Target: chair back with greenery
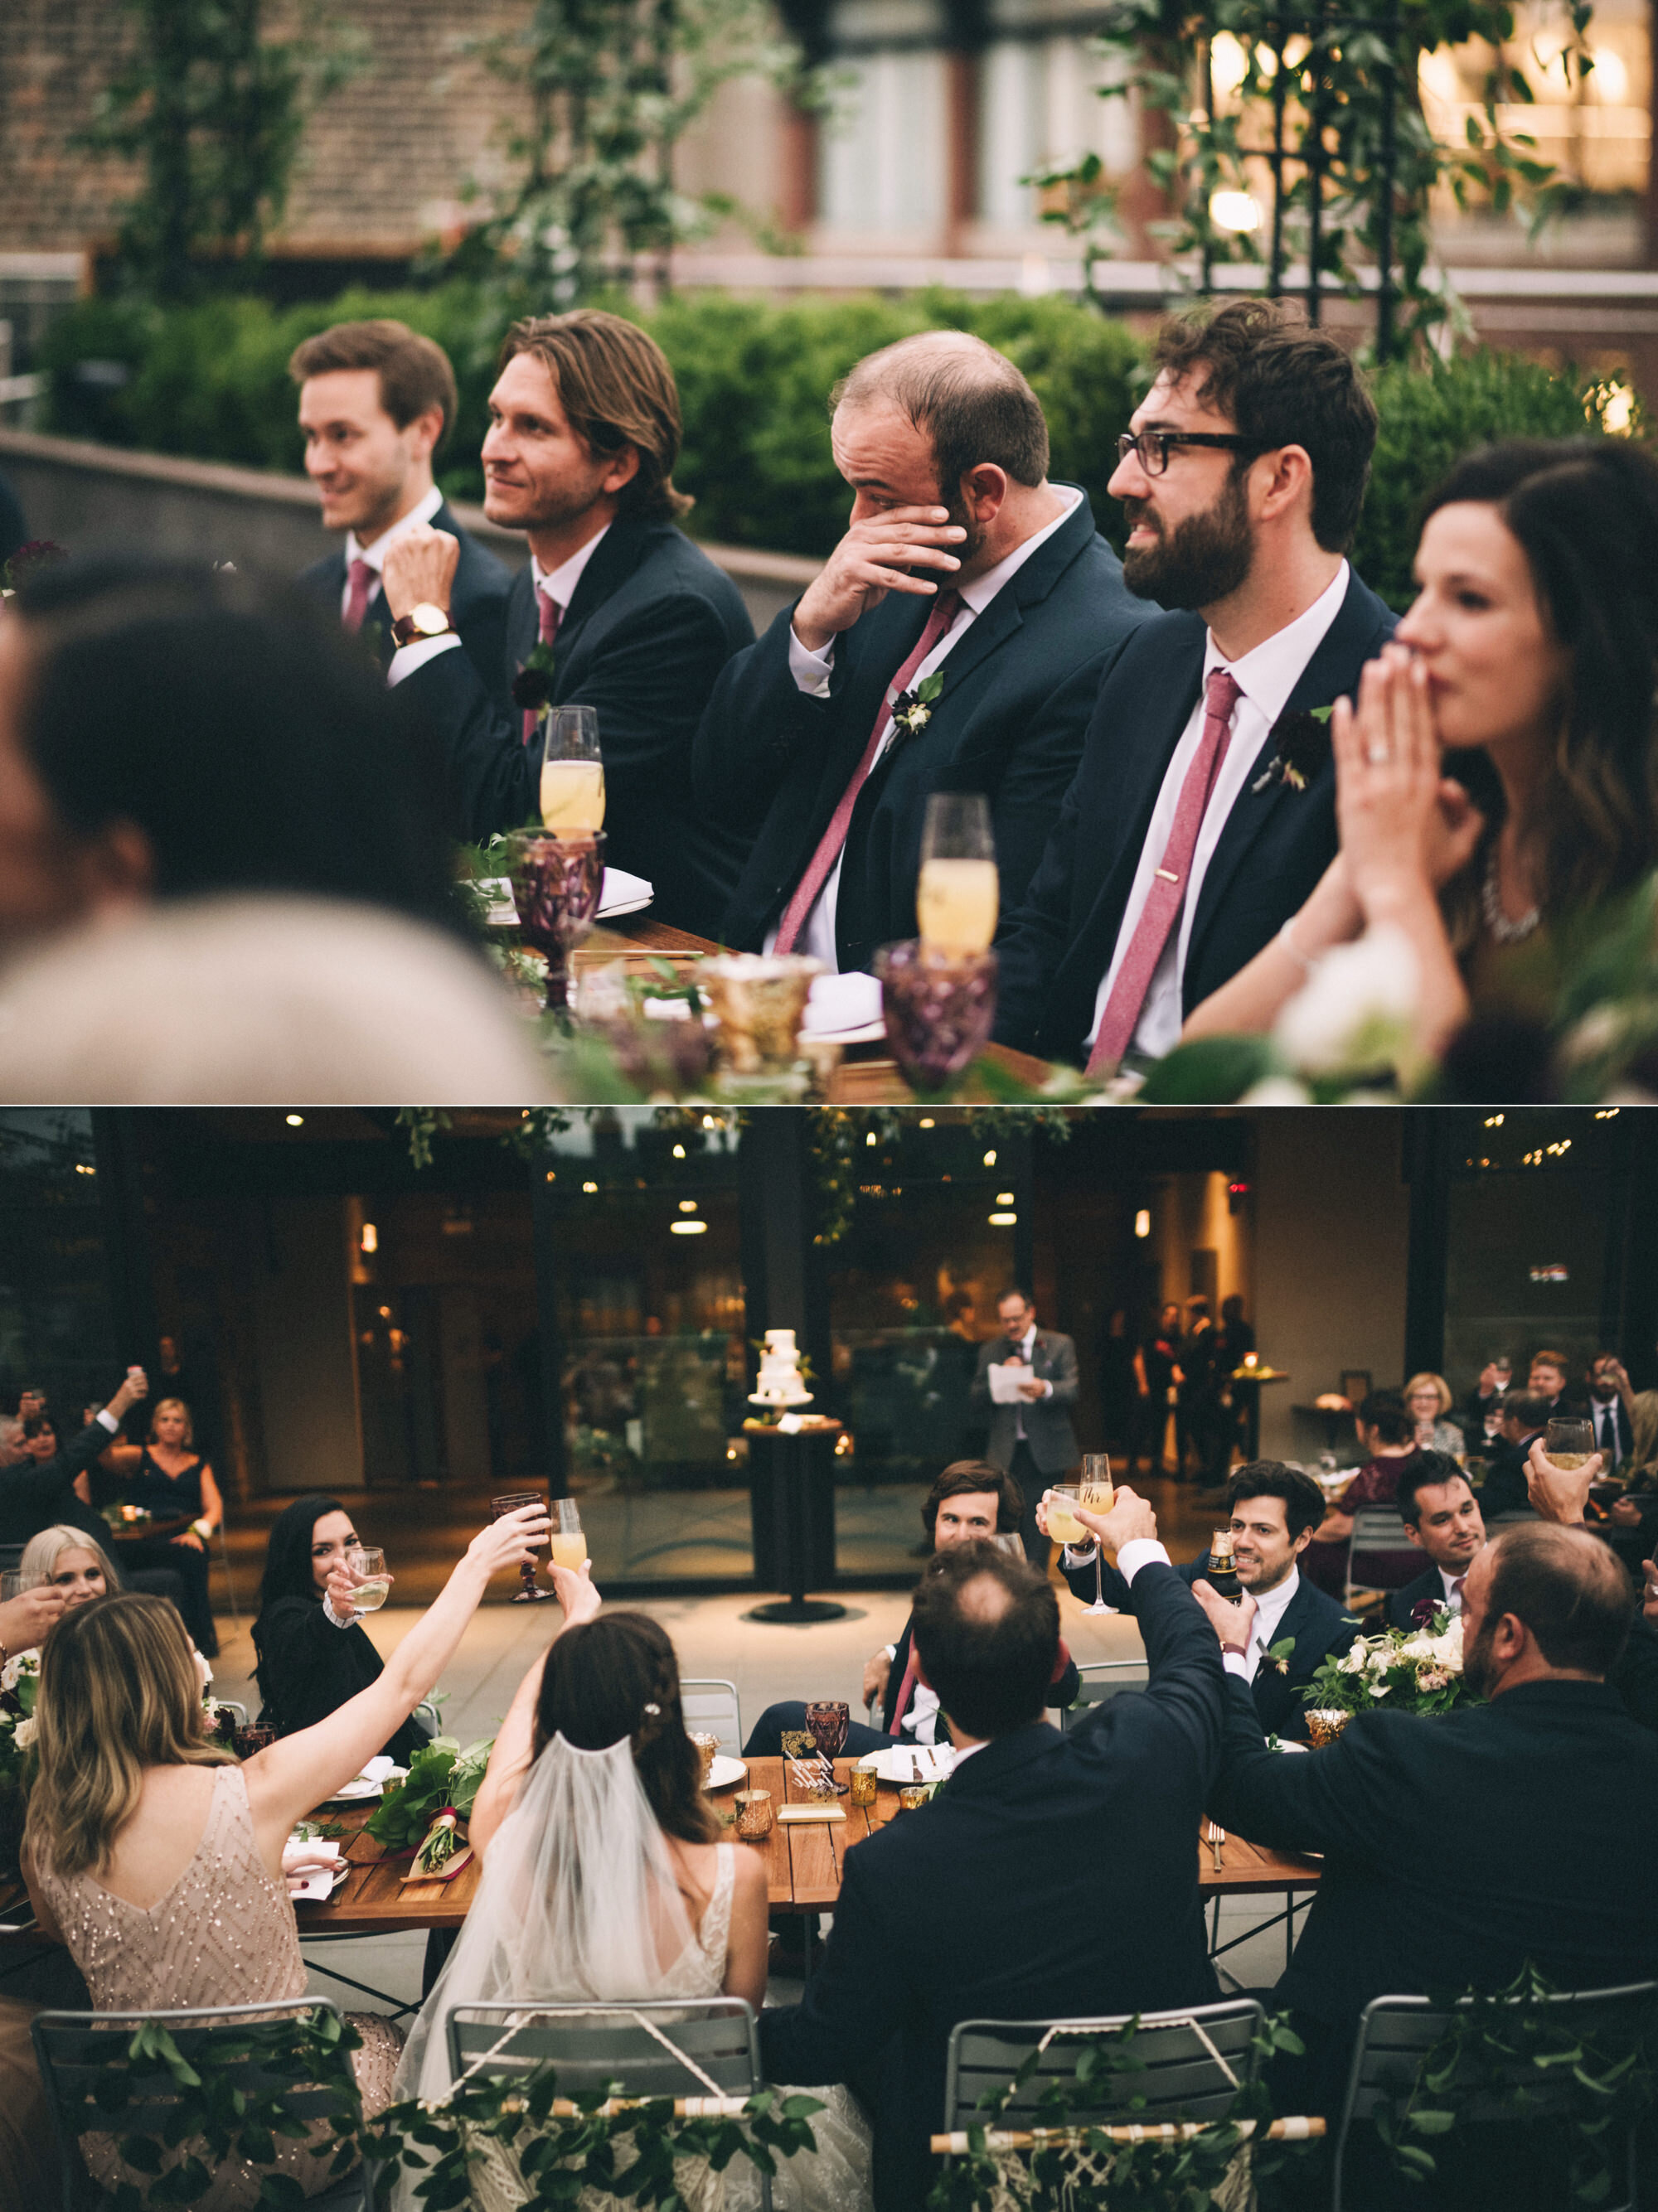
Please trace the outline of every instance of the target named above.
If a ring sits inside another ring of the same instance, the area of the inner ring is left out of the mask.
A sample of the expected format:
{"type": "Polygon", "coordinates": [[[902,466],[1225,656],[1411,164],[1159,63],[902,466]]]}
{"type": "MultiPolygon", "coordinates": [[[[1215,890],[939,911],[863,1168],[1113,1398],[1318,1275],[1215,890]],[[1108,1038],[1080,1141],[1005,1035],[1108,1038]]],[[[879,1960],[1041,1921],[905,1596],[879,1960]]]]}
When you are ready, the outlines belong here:
{"type": "Polygon", "coordinates": [[[1633,2205],[1635,2130],[1654,2103],[1653,2053],[1658,2027],[1658,1984],[1648,1982],[1592,1991],[1559,1992],[1528,1966],[1504,1991],[1448,1999],[1386,1995],[1369,2002],[1362,2015],[1334,2149],[1333,2212],[1399,2202],[1401,2180],[1419,2185],[1408,2193],[1427,2212],[1436,2203],[1501,2202],[1512,2212],[1592,2204],[1600,2212],[1624,2212],[1633,2205]]]}
{"type": "Polygon", "coordinates": [[[113,2199],[120,2212],[174,2211],[198,2202],[227,2170],[260,2173],[261,2202],[284,2203],[343,2182],[360,2166],[362,2112],[350,2056],[360,2039],[332,2004],[309,1999],[235,2007],[101,2014],[47,2011],[34,2018],[32,2033],[42,2079],[54,2113],[63,2163],[65,2207],[113,2199]]]}
{"type": "Polygon", "coordinates": [[[442,2022],[454,2078],[500,2077],[550,2065],[557,2069],[562,2094],[573,2099],[619,2083],[617,2094],[645,2098],[693,2098],[709,2094],[710,2083],[726,2096],[747,2097],[762,2081],[755,2017],[745,2000],[723,1997],[624,2005],[528,2005],[502,2002],[458,2004],[445,2011],[442,2022]]]}
{"type": "Polygon", "coordinates": [[[1079,1694],[1071,1706],[1060,1713],[1061,1729],[1068,1733],[1080,1725],[1094,1706],[1124,1691],[1143,1689],[1149,1680],[1149,1669],[1143,1660],[1125,1660],[1090,1663],[1079,1668],[1079,1694]]]}

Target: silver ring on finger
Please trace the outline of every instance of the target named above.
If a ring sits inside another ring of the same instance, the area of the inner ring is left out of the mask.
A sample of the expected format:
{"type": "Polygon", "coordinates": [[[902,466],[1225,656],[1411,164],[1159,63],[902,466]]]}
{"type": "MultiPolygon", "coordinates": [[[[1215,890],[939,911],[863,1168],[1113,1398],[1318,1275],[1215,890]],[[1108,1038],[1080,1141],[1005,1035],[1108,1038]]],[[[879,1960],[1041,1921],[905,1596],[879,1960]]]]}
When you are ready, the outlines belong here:
{"type": "Polygon", "coordinates": [[[1383,741],[1375,740],[1367,746],[1366,758],[1368,764],[1378,767],[1386,764],[1390,757],[1390,749],[1383,741]]]}

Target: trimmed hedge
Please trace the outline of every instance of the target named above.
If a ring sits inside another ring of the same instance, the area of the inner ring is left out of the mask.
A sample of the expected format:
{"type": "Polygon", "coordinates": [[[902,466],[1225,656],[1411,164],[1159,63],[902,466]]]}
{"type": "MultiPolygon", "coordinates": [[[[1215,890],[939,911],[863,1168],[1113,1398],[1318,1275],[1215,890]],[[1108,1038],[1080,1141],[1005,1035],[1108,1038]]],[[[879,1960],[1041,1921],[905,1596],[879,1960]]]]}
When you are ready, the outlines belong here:
{"type": "MultiPolygon", "coordinates": [[[[709,539],[821,557],[844,528],[850,496],[832,461],[826,401],[832,383],[864,354],[915,331],[940,326],[972,330],[1008,354],[1027,375],[1049,417],[1054,475],[1084,485],[1106,534],[1119,535],[1119,512],[1106,494],[1115,444],[1146,381],[1142,344],[1129,327],[1059,295],[973,300],[930,290],[897,298],[808,299],[781,305],[706,293],[680,295],[641,320],[661,343],[679,379],[685,444],[675,480],[697,500],[691,526],[709,539]]],[[[169,311],[125,301],[84,301],[54,323],[42,353],[50,377],[49,428],[64,434],[291,472],[302,465],[288,357],[300,339],[338,320],[390,314],[430,336],[450,354],[460,392],[458,424],[438,473],[451,496],[481,497],[478,457],[505,311],[472,286],[454,282],[423,292],[348,292],[335,301],[277,311],[257,298],[235,297],[169,311]],[[120,363],[127,380],[117,384],[101,363],[120,363]]],[[[1424,496],[1457,455],[1496,436],[1566,436],[1602,428],[1606,388],[1570,370],[1557,374],[1521,357],[1476,350],[1423,369],[1394,363],[1375,379],[1382,432],[1353,557],[1361,574],[1397,608],[1409,605],[1417,513],[1424,496]]]]}

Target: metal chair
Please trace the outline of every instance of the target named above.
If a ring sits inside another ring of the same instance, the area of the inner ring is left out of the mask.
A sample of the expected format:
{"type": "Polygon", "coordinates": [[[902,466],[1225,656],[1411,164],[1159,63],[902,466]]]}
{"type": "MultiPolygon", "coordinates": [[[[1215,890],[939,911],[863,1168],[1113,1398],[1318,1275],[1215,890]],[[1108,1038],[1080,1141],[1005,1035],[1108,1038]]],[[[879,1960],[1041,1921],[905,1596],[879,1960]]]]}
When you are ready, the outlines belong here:
{"type": "Polygon", "coordinates": [[[228,1711],[233,1716],[233,1724],[239,1729],[245,1729],[249,1723],[248,1708],[240,1701],[229,1698],[219,1698],[215,1700],[222,1710],[228,1711]]]}
{"type": "Polygon", "coordinates": [[[442,1733],[442,1722],[439,1706],[430,1699],[424,1699],[417,1705],[411,1717],[416,1724],[422,1729],[430,1740],[442,1733]]]}
{"type": "MultiPolygon", "coordinates": [[[[59,2146],[64,2212],[84,2212],[111,2201],[86,2167],[78,2146],[82,2134],[109,2133],[109,2120],[95,2102],[112,2062],[125,2058],[131,2037],[146,2022],[163,2025],[186,2061],[215,2041],[239,2042],[251,2027],[336,2008],[323,2001],[304,1998],[271,2003],[119,2013],[41,2012],[33,2021],[31,2031],[41,2077],[52,2108],[59,2146]]],[[[131,2100],[119,2117],[119,2133],[160,2140],[178,2098],[168,2068],[156,2060],[131,2072],[131,2100]]],[[[307,2202],[308,2212],[368,2212],[373,2202],[369,2174],[363,2167],[307,2202]]],[[[326,2091],[299,2088],[290,2093],[288,2107],[301,2121],[323,2118],[331,2108],[326,2091]]],[[[262,2081],[258,2063],[252,2057],[229,2079],[262,2081]]]]}
{"type": "Polygon", "coordinates": [[[1411,1547],[1396,1507],[1359,1508],[1353,1514],[1353,1528],[1349,1540],[1344,1589],[1344,1604],[1351,1610],[1356,1592],[1376,1588],[1355,1576],[1355,1559],[1362,1554],[1409,1553],[1411,1547]]]}
{"type": "MultiPolygon", "coordinates": [[[[441,2020],[453,2076],[514,2075],[552,2063],[560,2093],[574,2097],[615,2082],[623,2095],[645,2097],[706,2097],[710,2081],[722,2095],[745,2098],[763,2085],[754,2013],[744,2000],[723,1996],[704,1999],[600,2005],[534,2005],[496,2002],[446,2007],[441,2020]]],[[[759,2175],[762,2212],[771,2208],[769,2180],[759,2175]]]]}
{"type": "Polygon", "coordinates": [[[710,1679],[682,1679],[680,1686],[686,1729],[716,1735],[720,1752],[741,1756],[743,1739],[739,1695],[735,1685],[726,1680],[710,1679]]]}
{"type": "MultiPolygon", "coordinates": [[[[1453,2014],[1419,1996],[1384,1996],[1373,2000],[1362,2011],[1335,2139],[1331,2212],[1342,2212],[1345,2166],[1354,2126],[1370,2122],[1379,2106],[1409,2093],[1425,2054],[1443,2037],[1453,2014]]],[[[1599,1990],[1553,1993],[1539,2001],[1567,2023],[1649,2014],[1658,1997],[1658,1984],[1649,1981],[1599,1990]]],[[[1552,2069],[1554,2078],[1545,2083],[1524,2060],[1515,2060],[1511,2079],[1528,2094],[1527,2118],[1544,2118],[1582,2104],[1585,2094],[1576,2087],[1566,2068],[1552,2069]]],[[[1510,2133],[1519,2115],[1505,2100],[1473,2103],[1458,2120],[1459,2135],[1465,2125],[1489,2125],[1510,2133]]],[[[1624,2148],[1625,2192],[1618,2203],[1601,2206],[1599,2212],[1636,2212],[1635,2124],[1631,2126],[1624,2148]]]]}
{"type": "Polygon", "coordinates": [[[1068,1734],[1079,1726],[1095,1705],[1125,1691],[1142,1688],[1149,1680],[1149,1668],[1144,1659],[1088,1663],[1078,1668],[1080,1684],[1077,1701],[1060,1713],[1061,1730],[1068,1734]]]}
{"type": "MultiPolygon", "coordinates": [[[[1239,2089],[1253,2082],[1259,2067],[1255,2040],[1265,2020],[1263,2007],[1251,1997],[1194,2008],[1141,2014],[1131,2046],[1140,2065],[1116,2075],[1095,2075],[1100,2090],[1114,2082],[1120,2093],[1106,2110],[1089,2110],[1088,2120],[1131,2119],[1149,2125],[1178,2119],[1201,2122],[1222,2118],[1239,2089]]],[[[1044,2091],[1054,2080],[1071,2081],[1083,2042],[1121,2039],[1131,2017],[1120,2015],[1056,2022],[978,2020],[960,2022],[952,2032],[947,2058],[945,2129],[954,2133],[983,2121],[982,2097],[1006,2088],[1034,2047],[1043,2046],[1035,2069],[1006,2107],[998,2124],[1014,2128],[1030,2124],[1044,2091]]]]}

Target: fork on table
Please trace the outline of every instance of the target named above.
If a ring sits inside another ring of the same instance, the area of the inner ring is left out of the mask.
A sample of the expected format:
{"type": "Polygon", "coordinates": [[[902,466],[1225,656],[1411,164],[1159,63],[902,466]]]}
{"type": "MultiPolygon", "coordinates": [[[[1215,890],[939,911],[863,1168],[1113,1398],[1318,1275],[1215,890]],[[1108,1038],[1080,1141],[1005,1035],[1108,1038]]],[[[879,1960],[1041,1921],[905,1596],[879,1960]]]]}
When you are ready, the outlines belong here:
{"type": "Polygon", "coordinates": [[[1211,1848],[1213,1857],[1213,1870],[1217,1875],[1223,1871],[1222,1848],[1226,1840],[1226,1832],[1211,1820],[1206,1822],[1205,1839],[1211,1848]]]}

